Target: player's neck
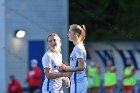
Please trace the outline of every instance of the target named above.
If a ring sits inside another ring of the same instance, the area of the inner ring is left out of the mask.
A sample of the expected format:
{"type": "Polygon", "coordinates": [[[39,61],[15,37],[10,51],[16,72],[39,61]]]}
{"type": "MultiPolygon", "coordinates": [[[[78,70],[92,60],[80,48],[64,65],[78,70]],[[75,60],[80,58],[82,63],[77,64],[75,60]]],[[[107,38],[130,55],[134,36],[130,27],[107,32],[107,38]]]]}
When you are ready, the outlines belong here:
{"type": "Polygon", "coordinates": [[[51,49],[52,52],[58,54],[56,53],[60,53],[58,52],[60,51],[51,49]]]}
{"type": "Polygon", "coordinates": [[[75,46],[80,43],[83,43],[79,40],[75,41],[73,41],[73,43],[75,46]]]}

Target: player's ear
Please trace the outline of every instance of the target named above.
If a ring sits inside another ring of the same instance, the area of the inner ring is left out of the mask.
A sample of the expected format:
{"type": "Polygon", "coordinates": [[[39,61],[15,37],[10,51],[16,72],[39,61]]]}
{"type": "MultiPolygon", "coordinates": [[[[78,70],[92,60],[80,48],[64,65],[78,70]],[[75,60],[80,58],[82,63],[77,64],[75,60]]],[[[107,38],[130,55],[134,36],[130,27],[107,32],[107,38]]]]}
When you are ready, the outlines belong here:
{"type": "Polygon", "coordinates": [[[77,41],[79,37],[78,33],[75,33],[75,38],[77,41]]]}

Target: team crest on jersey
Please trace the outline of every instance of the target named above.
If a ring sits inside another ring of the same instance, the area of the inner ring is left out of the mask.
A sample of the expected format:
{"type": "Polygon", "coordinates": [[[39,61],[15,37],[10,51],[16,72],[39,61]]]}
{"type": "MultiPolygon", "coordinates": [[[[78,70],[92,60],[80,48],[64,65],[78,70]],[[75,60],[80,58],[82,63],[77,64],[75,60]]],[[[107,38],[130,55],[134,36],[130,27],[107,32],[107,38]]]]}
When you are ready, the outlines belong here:
{"type": "Polygon", "coordinates": [[[55,65],[52,67],[57,68],[57,66],[55,65]]]}
{"type": "Polygon", "coordinates": [[[57,67],[54,62],[53,60],[52,64],[53,68],[57,68],[57,67]]]}
{"type": "Polygon", "coordinates": [[[70,57],[70,60],[73,61],[73,57],[70,57]]]}
{"type": "Polygon", "coordinates": [[[69,60],[73,61],[77,58],[74,56],[69,58],[71,59],[69,60]]]}

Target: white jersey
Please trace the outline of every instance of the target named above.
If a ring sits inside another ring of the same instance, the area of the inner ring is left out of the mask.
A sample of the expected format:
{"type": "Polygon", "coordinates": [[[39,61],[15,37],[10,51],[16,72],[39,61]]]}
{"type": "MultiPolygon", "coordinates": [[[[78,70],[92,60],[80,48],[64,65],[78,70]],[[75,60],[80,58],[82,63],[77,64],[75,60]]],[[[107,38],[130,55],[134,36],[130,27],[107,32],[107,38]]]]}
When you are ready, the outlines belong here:
{"type": "MultiPolygon", "coordinates": [[[[78,58],[82,58],[84,61],[85,66],[86,64],[86,51],[84,45],[81,43],[80,43],[76,45],[73,50],[70,56],[70,66],[73,68],[77,66],[78,66],[78,58]]],[[[76,82],[77,82],[83,78],[87,76],[86,75],[85,70],[81,71],[73,72],[72,76],[71,77],[71,82],[73,82],[75,78],[76,77],[76,82]],[[75,75],[76,73],[76,76],[75,75]]]]}
{"type": "MultiPolygon", "coordinates": [[[[42,58],[42,62],[43,68],[50,68],[51,73],[55,73],[60,72],[56,69],[60,66],[61,66],[62,62],[62,54],[60,53],[56,53],[58,54],[51,52],[49,49],[44,55],[42,58]]],[[[61,78],[51,79],[47,79],[45,76],[45,79],[43,83],[42,89],[42,93],[47,93],[52,92],[50,93],[55,93],[56,90],[56,93],[63,93],[62,90],[62,79],[61,78]],[[57,91],[62,91],[60,92],[57,91]]]]}

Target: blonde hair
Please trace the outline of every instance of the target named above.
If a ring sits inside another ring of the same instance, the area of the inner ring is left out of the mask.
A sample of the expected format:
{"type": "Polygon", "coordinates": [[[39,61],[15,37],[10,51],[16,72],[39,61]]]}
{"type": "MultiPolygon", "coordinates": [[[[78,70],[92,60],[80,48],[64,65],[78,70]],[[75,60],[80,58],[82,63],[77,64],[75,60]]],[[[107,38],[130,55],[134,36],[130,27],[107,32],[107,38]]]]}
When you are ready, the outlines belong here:
{"type": "Polygon", "coordinates": [[[56,33],[50,33],[52,34],[48,35],[47,40],[48,43],[48,38],[51,36],[57,36],[60,42],[61,42],[61,40],[58,34],[56,33]]]}
{"type": "Polygon", "coordinates": [[[78,34],[78,39],[79,37],[82,42],[85,40],[86,34],[86,29],[85,25],[79,26],[81,25],[76,24],[72,24],[71,26],[70,24],[70,28],[71,28],[73,32],[78,34]]]}
{"type": "MultiPolygon", "coordinates": [[[[47,36],[47,40],[46,40],[48,44],[48,40],[50,36],[56,36],[58,39],[60,43],[61,44],[61,40],[58,34],[56,33],[51,33],[51,34],[47,36]]],[[[61,46],[60,47],[59,52],[61,52],[61,46]]]]}

